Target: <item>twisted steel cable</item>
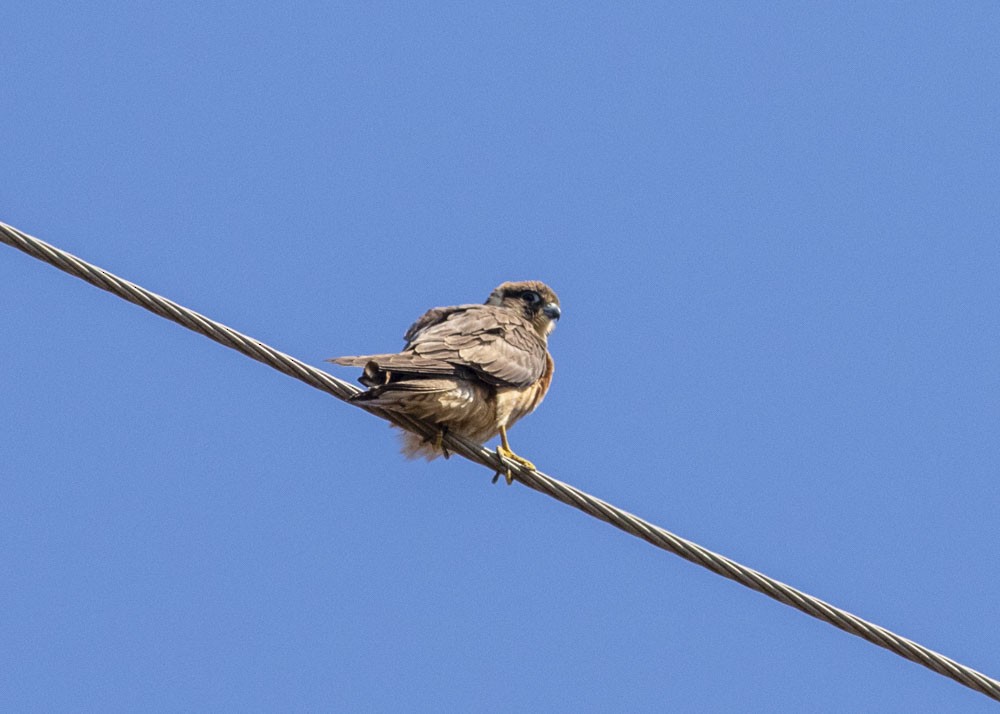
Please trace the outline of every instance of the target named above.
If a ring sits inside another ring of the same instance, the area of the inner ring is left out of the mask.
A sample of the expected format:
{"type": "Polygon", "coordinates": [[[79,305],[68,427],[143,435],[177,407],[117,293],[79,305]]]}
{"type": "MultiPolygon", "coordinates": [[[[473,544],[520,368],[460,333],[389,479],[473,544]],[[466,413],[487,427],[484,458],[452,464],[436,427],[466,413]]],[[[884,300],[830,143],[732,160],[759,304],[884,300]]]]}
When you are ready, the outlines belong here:
{"type": "MultiPolygon", "coordinates": [[[[649,543],[903,657],[1000,702],[1000,681],[992,678],[930,649],[687,540],[550,476],[499,456],[494,451],[454,434],[445,434],[442,441],[449,450],[495,471],[510,469],[518,482],[612,525],[649,543]]],[[[434,437],[438,431],[433,425],[349,401],[360,389],[232,329],[69,254],[6,224],[0,222],[0,240],[40,260],[228,347],[353,405],[358,406],[402,427],[427,437],[434,437]]]]}

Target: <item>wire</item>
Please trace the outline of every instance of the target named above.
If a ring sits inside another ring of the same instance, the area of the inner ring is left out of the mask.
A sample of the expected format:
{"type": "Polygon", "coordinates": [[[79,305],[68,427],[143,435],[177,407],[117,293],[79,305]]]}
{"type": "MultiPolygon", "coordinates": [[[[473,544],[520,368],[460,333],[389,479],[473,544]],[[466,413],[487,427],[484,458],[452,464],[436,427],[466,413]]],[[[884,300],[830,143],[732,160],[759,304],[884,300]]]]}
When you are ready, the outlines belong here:
{"type": "MultiPolygon", "coordinates": [[[[495,471],[509,469],[517,480],[529,487],[612,525],[649,543],[903,657],[1000,701],[1000,682],[930,649],[687,540],[550,476],[499,456],[495,452],[455,434],[444,434],[443,441],[449,450],[495,471]]],[[[357,387],[121,278],[1,222],[0,241],[87,282],[222,344],[349,403],[424,436],[433,437],[439,431],[432,425],[400,415],[366,407],[349,399],[360,391],[357,387]]]]}

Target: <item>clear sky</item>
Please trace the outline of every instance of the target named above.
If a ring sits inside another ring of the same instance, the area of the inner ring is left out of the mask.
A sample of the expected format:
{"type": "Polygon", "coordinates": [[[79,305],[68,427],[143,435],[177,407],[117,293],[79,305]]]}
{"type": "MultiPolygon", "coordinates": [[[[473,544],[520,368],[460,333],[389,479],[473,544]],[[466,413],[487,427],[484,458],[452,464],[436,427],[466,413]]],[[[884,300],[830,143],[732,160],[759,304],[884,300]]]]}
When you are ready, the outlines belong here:
{"type": "MultiPolygon", "coordinates": [[[[560,294],[564,318],[549,342],[558,368],[546,403],[511,431],[512,446],[547,472],[702,544],[995,676],[1000,676],[1000,437],[1000,66],[997,3],[534,3],[13,3],[3,11],[0,219],[316,365],[333,355],[397,349],[408,324],[429,306],[481,301],[504,279],[543,279],[560,294]]],[[[0,709],[52,711],[995,711],[986,697],[630,537],[521,486],[490,485],[490,472],[464,461],[406,462],[385,423],[1,245],[0,252],[0,709]]]]}

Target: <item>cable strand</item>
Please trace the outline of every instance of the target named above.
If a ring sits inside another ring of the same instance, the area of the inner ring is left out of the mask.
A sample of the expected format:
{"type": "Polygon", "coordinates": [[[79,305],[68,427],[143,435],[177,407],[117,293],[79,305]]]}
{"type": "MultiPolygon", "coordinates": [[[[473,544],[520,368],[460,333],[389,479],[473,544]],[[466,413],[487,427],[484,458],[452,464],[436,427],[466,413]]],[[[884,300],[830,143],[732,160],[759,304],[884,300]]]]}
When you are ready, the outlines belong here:
{"type": "MultiPolygon", "coordinates": [[[[449,451],[494,471],[509,469],[517,480],[528,487],[585,513],[664,550],[914,662],[1000,702],[1000,681],[992,678],[930,649],[687,540],[550,476],[501,457],[495,452],[455,434],[446,433],[442,441],[449,451]]],[[[422,436],[434,437],[438,430],[430,424],[351,401],[361,390],[353,385],[298,360],[263,343],[117,276],[0,221],[0,241],[72,275],[320,390],[422,436]]]]}

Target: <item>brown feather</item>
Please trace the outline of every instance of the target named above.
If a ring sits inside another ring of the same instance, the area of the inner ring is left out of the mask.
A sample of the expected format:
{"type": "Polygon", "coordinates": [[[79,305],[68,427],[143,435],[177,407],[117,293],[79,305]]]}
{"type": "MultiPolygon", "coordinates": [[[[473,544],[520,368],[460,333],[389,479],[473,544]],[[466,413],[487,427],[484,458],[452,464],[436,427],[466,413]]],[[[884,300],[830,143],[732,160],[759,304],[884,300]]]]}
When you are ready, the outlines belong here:
{"type": "MultiPolygon", "coordinates": [[[[354,398],[369,405],[407,414],[482,443],[537,408],[550,387],[554,364],[547,350],[547,336],[559,315],[556,308],[552,317],[541,307],[559,305],[554,292],[542,283],[531,281],[520,283],[505,283],[492,292],[485,305],[471,304],[429,309],[406,330],[404,350],[396,353],[339,357],[329,360],[337,364],[365,368],[360,381],[369,389],[354,398]],[[524,295],[530,290],[540,297],[524,295]]],[[[442,454],[435,444],[413,434],[404,433],[404,452],[410,457],[425,455],[429,459],[442,454]]]]}

